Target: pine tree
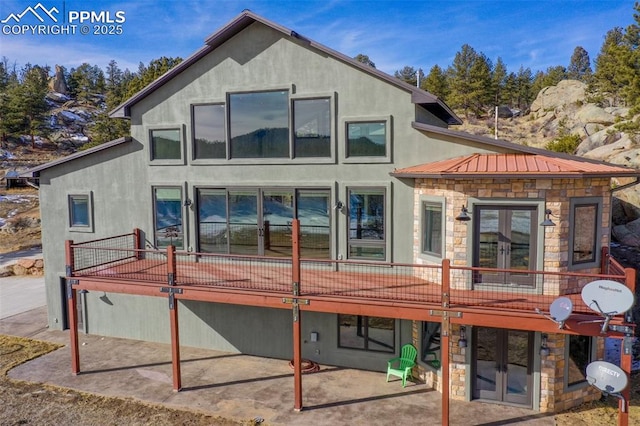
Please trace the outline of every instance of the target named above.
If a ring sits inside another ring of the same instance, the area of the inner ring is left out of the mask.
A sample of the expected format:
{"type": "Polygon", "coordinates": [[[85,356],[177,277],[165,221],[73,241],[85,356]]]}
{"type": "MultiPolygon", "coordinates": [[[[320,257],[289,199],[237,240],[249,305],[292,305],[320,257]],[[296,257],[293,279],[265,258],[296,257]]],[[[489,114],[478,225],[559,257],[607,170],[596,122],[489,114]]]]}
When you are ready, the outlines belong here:
{"type": "Polygon", "coordinates": [[[35,146],[35,135],[46,133],[45,119],[48,106],[45,99],[48,89],[48,68],[27,64],[21,71],[20,81],[9,82],[6,89],[7,102],[4,108],[3,129],[10,133],[25,133],[30,135],[33,149],[35,146]]]}
{"type": "Polygon", "coordinates": [[[418,71],[414,68],[410,66],[406,66],[399,70],[394,72],[394,76],[399,79],[404,81],[416,87],[417,83],[417,73],[418,71]]]}
{"type": "Polygon", "coordinates": [[[364,64],[371,66],[372,68],[376,68],[375,63],[372,61],[371,60],[368,55],[363,54],[359,54],[354,57],[354,59],[357,61],[364,64]]]}
{"type": "Polygon", "coordinates": [[[570,60],[570,63],[567,69],[567,78],[578,80],[587,83],[590,79],[593,73],[591,67],[589,55],[587,51],[582,46],[576,46],[570,60]]]}
{"type": "Polygon", "coordinates": [[[504,104],[506,100],[506,90],[507,70],[506,66],[499,56],[493,69],[491,75],[491,89],[493,96],[494,105],[498,106],[504,104]]]}
{"type": "Polygon", "coordinates": [[[423,81],[421,87],[441,99],[445,99],[449,95],[448,79],[446,74],[444,70],[437,65],[434,65],[431,69],[429,73],[423,81]]]}
{"type": "Polygon", "coordinates": [[[453,108],[461,109],[466,116],[472,108],[472,102],[470,94],[472,90],[471,85],[471,70],[478,56],[477,52],[469,44],[464,44],[459,52],[456,53],[452,65],[448,68],[447,73],[449,77],[450,87],[450,92],[447,101],[453,108]]]}

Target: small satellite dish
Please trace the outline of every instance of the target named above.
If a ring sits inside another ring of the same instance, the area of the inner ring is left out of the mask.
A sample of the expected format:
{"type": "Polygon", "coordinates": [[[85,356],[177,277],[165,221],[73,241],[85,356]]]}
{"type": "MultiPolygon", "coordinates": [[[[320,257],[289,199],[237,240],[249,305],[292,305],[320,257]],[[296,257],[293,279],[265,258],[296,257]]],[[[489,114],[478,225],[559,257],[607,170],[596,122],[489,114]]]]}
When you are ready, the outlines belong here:
{"type": "Polygon", "coordinates": [[[550,306],[550,315],[555,321],[560,322],[564,322],[572,313],[573,307],[573,303],[569,298],[565,297],[559,297],[552,302],[550,306]]]}
{"type": "Polygon", "coordinates": [[[624,371],[614,364],[603,361],[595,361],[586,366],[586,378],[588,383],[608,394],[617,394],[626,388],[628,384],[628,376],[624,371]]]}
{"type": "Polygon", "coordinates": [[[564,328],[564,323],[569,317],[572,313],[573,307],[573,302],[569,298],[565,297],[559,297],[552,302],[549,309],[550,315],[546,315],[542,313],[540,309],[536,308],[536,312],[540,314],[554,322],[558,324],[560,329],[564,328]]]}
{"type": "Polygon", "coordinates": [[[609,280],[598,280],[587,284],[582,290],[581,295],[584,302],[589,308],[605,316],[612,316],[627,312],[634,305],[634,295],[628,287],[621,283],[609,280]]]}

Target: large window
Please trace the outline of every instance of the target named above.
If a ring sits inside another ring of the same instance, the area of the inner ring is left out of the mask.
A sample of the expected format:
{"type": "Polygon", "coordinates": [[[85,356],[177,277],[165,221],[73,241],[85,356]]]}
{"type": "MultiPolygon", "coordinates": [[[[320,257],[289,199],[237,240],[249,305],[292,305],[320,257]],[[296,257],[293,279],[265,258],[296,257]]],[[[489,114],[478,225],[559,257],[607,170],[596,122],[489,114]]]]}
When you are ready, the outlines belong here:
{"type": "Polygon", "coordinates": [[[182,189],[179,187],[157,187],[153,189],[154,205],[154,218],[155,242],[157,248],[163,248],[172,245],[178,248],[183,248],[183,241],[184,237],[183,232],[182,209],[182,189]]]}
{"type": "Polygon", "coordinates": [[[395,320],[390,318],[369,317],[365,316],[340,314],[338,316],[339,333],[338,340],[338,346],[344,348],[349,348],[370,351],[395,353],[395,320]]]}
{"type": "Polygon", "coordinates": [[[371,122],[349,122],[346,124],[347,128],[347,157],[385,157],[387,154],[387,123],[384,121],[373,121],[371,122]]]}
{"type": "Polygon", "coordinates": [[[382,188],[352,188],[348,190],[349,206],[349,258],[355,258],[379,260],[384,260],[386,255],[385,250],[386,246],[385,225],[385,190],[382,188]]]}
{"type": "Polygon", "coordinates": [[[89,194],[73,194],[68,196],[69,226],[72,231],[89,232],[93,231],[91,198],[89,194]]]}
{"type": "Polygon", "coordinates": [[[258,188],[199,188],[197,192],[198,224],[198,252],[223,253],[288,257],[292,255],[292,218],[298,218],[300,222],[300,249],[302,257],[329,259],[330,255],[330,191],[326,189],[258,188]]]}
{"type": "Polygon", "coordinates": [[[225,109],[224,104],[210,104],[206,105],[194,105],[192,110],[194,150],[194,159],[225,159],[227,155],[226,150],[225,119],[225,109]]]}
{"type": "Polygon", "coordinates": [[[588,364],[592,361],[593,355],[593,351],[592,338],[588,336],[570,335],[566,337],[565,348],[565,378],[564,382],[567,388],[586,383],[585,371],[588,364]]]}
{"type": "Polygon", "coordinates": [[[151,145],[151,160],[180,160],[182,157],[182,146],[180,132],[181,134],[180,128],[174,129],[156,129],[150,131],[151,145]]]}
{"type": "Polygon", "coordinates": [[[330,144],[331,138],[331,111],[329,98],[321,98],[319,99],[297,99],[293,101],[294,127],[294,153],[295,157],[331,157],[331,148],[330,144]]]}
{"type": "Polygon", "coordinates": [[[598,248],[598,232],[601,227],[600,222],[600,210],[599,206],[600,200],[592,198],[585,198],[583,199],[572,199],[571,204],[570,222],[571,226],[570,249],[570,265],[583,267],[594,266],[598,264],[599,251],[598,248]]]}
{"type": "Polygon", "coordinates": [[[228,98],[229,112],[229,129],[231,144],[231,158],[289,158],[289,119],[288,90],[274,91],[230,94],[228,98]]]}
{"type": "Polygon", "coordinates": [[[442,257],[443,235],[443,229],[444,225],[443,218],[443,208],[442,203],[426,201],[422,203],[422,253],[438,257],[442,257]]]}

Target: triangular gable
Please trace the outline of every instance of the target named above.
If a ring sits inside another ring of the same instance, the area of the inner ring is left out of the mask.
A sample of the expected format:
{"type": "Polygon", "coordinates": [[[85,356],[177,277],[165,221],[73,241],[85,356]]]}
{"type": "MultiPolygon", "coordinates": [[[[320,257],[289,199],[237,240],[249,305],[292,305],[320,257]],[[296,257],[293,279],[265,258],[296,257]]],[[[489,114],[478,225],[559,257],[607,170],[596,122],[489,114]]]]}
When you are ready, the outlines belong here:
{"type": "Polygon", "coordinates": [[[307,45],[356,68],[411,93],[413,103],[420,105],[448,124],[462,124],[461,119],[441,100],[429,93],[381,71],[362,63],[312,40],[302,36],[296,32],[266,19],[249,11],[245,10],[237,17],[205,39],[205,46],[147,86],[110,112],[110,117],[115,118],[130,117],[130,108],[203,57],[217,48],[255,22],[265,25],[289,37],[304,41],[307,45]]]}

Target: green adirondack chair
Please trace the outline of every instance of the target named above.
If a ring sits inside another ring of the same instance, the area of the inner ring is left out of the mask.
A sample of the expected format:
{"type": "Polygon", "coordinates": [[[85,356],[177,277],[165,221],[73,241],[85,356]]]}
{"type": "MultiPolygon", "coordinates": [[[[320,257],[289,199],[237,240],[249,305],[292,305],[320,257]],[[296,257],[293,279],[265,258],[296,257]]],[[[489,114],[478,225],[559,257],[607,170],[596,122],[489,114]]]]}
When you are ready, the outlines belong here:
{"type": "Polygon", "coordinates": [[[401,356],[388,361],[387,378],[386,380],[388,383],[390,374],[401,378],[403,387],[405,387],[407,376],[410,376],[413,380],[412,369],[416,365],[417,349],[411,344],[405,344],[401,350],[401,356]]]}

